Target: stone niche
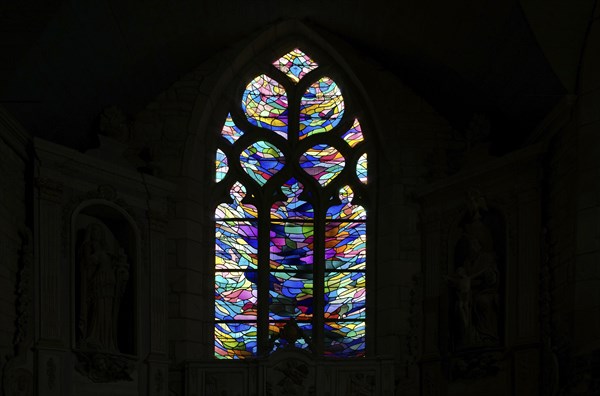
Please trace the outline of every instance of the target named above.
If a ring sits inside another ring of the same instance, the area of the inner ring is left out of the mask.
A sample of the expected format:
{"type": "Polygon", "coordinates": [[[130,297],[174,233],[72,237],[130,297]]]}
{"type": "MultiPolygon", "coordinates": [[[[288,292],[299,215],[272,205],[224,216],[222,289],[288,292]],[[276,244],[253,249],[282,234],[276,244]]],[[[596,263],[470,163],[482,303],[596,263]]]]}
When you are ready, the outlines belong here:
{"type": "Polygon", "coordinates": [[[541,146],[531,146],[501,158],[491,159],[486,163],[425,187],[420,191],[423,268],[423,355],[421,359],[422,387],[424,395],[537,395],[540,375],[540,336],[539,317],[540,311],[541,185],[541,146]]]}
{"type": "Polygon", "coordinates": [[[142,173],[110,156],[84,154],[40,139],[33,139],[36,153],[35,224],[35,244],[37,248],[34,269],[34,276],[38,294],[35,321],[40,329],[35,336],[35,394],[43,396],[78,396],[113,395],[117,396],[168,395],[164,380],[168,376],[166,227],[169,198],[175,189],[171,183],[142,173]]]}
{"type": "Polygon", "coordinates": [[[75,369],[95,382],[130,381],[139,348],[137,344],[138,308],[136,298],[139,288],[136,284],[139,263],[140,237],[138,228],[130,217],[119,207],[108,203],[91,200],[83,203],[74,215],[72,238],[73,245],[72,256],[73,291],[74,333],[74,349],[78,362],[75,369]]]}

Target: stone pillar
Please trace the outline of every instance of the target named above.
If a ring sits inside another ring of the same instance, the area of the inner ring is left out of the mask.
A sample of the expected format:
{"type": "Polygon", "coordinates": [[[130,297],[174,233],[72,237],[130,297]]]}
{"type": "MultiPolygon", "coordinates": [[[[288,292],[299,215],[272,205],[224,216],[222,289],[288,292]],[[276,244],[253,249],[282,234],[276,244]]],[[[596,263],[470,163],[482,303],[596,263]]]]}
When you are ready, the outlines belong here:
{"type": "Polygon", "coordinates": [[[153,396],[168,395],[168,350],[167,333],[168,313],[167,290],[167,273],[166,228],[167,220],[165,215],[157,211],[149,210],[147,214],[149,222],[149,237],[150,291],[150,352],[147,359],[148,369],[148,394],[153,396]]]}
{"type": "Polygon", "coordinates": [[[37,292],[35,298],[37,309],[36,320],[37,324],[35,345],[38,375],[37,388],[37,394],[41,396],[63,396],[66,390],[64,382],[66,351],[68,344],[68,325],[70,321],[68,314],[68,303],[69,285],[65,283],[65,275],[69,273],[68,268],[63,261],[61,252],[62,242],[61,238],[62,222],[62,201],[63,187],[62,183],[47,177],[38,177],[36,181],[36,220],[34,237],[36,241],[36,288],[37,292]]]}

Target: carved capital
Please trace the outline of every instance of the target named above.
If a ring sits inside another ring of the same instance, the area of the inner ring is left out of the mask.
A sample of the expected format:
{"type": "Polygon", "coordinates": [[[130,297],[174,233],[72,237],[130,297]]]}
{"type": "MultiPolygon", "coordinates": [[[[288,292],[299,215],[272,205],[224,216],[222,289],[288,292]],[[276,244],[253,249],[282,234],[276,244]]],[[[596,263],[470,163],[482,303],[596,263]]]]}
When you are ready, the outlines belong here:
{"type": "Polygon", "coordinates": [[[94,382],[99,383],[103,383],[121,381],[132,381],[131,373],[135,370],[135,358],[127,356],[114,354],[90,351],[75,351],[78,361],[76,368],[78,372],[87,377],[94,382]]]}
{"type": "Polygon", "coordinates": [[[54,202],[60,203],[62,198],[63,190],[63,185],[61,182],[51,179],[43,177],[40,177],[35,180],[35,184],[39,191],[41,199],[48,200],[54,202]]]}

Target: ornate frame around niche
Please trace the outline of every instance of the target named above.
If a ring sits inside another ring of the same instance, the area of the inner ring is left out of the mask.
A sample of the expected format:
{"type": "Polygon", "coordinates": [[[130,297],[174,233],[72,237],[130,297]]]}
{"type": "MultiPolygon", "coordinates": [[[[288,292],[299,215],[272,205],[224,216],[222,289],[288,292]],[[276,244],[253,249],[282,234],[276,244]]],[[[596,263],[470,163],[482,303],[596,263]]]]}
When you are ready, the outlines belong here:
{"type": "Polygon", "coordinates": [[[145,254],[146,238],[144,231],[146,227],[126,202],[118,196],[114,187],[107,185],[101,185],[94,191],[90,191],[65,206],[63,217],[63,234],[69,237],[63,238],[67,253],[63,256],[69,257],[69,266],[71,285],[70,292],[72,333],[71,346],[77,362],[75,366],[76,370],[94,382],[131,381],[131,374],[137,367],[141,348],[140,325],[140,314],[141,270],[142,266],[147,267],[145,254]],[[129,248],[127,254],[133,256],[129,264],[133,268],[129,272],[134,275],[128,279],[133,281],[130,287],[133,316],[133,328],[130,336],[133,342],[132,351],[119,352],[94,351],[79,346],[77,302],[81,303],[77,294],[78,287],[77,272],[77,247],[78,219],[81,215],[98,218],[109,231],[114,232],[103,222],[107,218],[102,218],[91,209],[99,210],[103,209],[113,215],[113,221],[120,222],[129,226],[129,243],[133,243],[133,249],[129,248]]]}

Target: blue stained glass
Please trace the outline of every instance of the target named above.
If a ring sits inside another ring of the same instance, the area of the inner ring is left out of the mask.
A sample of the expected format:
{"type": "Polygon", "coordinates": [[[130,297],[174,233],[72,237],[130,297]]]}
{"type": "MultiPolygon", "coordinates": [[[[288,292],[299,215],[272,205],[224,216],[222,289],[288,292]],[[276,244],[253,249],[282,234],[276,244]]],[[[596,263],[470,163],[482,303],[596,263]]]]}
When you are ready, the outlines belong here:
{"type": "Polygon", "coordinates": [[[271,224],[270,239],[270,250],[271,268],[281,270],[304,270],[311,269],[313,264],[314,230],[312,223],[295,223],[287,222],[285,223],[275,223],[271,224]]]}
{"type": "Polygon", "coordinates": [[[229,169],[228,160],[226,156],[222,150],[217,149],[216,154],[216,169],[215,182],[219,182],[224,179],[229,169]]]}
{"type": "Polygon", "coordinates": [[[365,321],[358,322],[344,321],[341,322],[326,322],[324,328],[325,356],[343,358],[365,356],[365,321]]]}
{"type": "Polygon", "coordinates": [[[311,204],[305,201],[300,199],[300,195],[302,192],[304,187],[301,183],[297,182],[295,178],[292,178],[285,183],[281,188],[282,192],[288,197],[286,201],[275,202],[272,207],[271,212],[271,219],[312,219],[314,215],[314,212],[311,204]]]}
{"type": "Polygon", "coordinates": [[[326,269],[331,270],[364,270],[366,262],[366,224],[363,222],[327,222],[325,232],[325,261],[326,269]]]}
{"type": "Polygon", "coordinates": [[[215,325],[215,357],[221,359],[243,359],[255,356],[257,355],[257,328],[255,323],[221,323],[217,322],[215,325]]]}
{"type": "Polygon", "coordinates": [[[328,132],[338,125],[343,116],[345,107],[343,98],[340,90],[336,83],[329,77],[324,77],[311,85],[301,99],[300,106],[300,122],[299,139],[301,140],[309,136],[317,133],[328,132]]]}
{"type": "Polygon", "coordinates": [[[227,269],[232,270],[256,269],[258,262],[258,232],[256,223],[252,222],[230,221],[216,221],[215,249],[215,262],[217,270],[227,269]]]}
{"type": "Polygon", "coordinates": [[[249,122],[256,126],[272,130],[283,137],[287,139],[288,111],[288,99],[284,87],[277,81],[263,74],[253,79],[247,86],[242,98],[242,108],[249,122]]]}
{"type": "Polygon", "coordinates": [[[312,273],[288,272],[271,272],[269,277],[270,311],[270,320],[282,320],[292,318],[299,320],[308,320],[312,318],[313,312],[313,278],[312,273]]]}
{"type": "Polygon", "coordinates": [[[279,149],[271,143],[264,141],[257,141],[241,153],[240,160],[242,167],[246,173],[262,186],[273,176],[283,168],[285,161],[283,155],[279,149]]]}
{"type": "Polygon", "coordinates": [[[231,271],[233,272],[218,271],[215,275],[215,318],[218,320],[256,320],[257,310],[257,290],[256,283],[252,282],[247,275],[256,275],[252,272],[231,271]]]}

